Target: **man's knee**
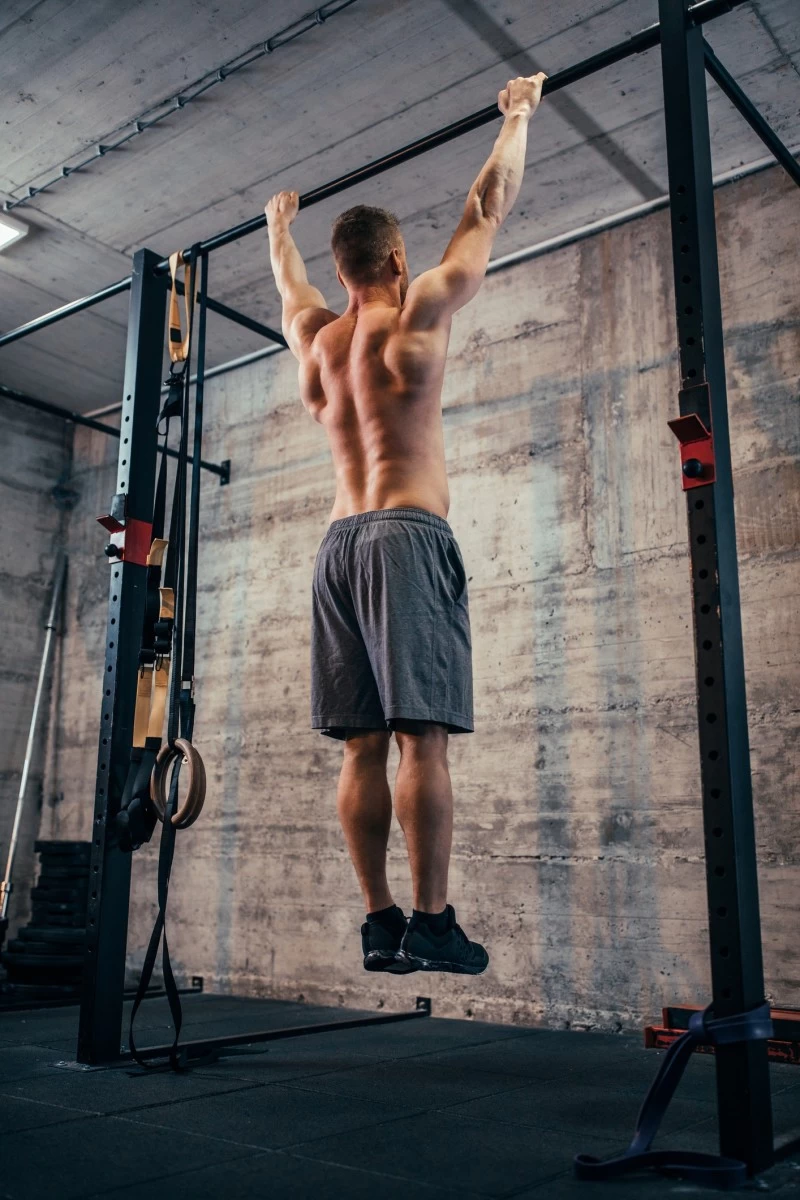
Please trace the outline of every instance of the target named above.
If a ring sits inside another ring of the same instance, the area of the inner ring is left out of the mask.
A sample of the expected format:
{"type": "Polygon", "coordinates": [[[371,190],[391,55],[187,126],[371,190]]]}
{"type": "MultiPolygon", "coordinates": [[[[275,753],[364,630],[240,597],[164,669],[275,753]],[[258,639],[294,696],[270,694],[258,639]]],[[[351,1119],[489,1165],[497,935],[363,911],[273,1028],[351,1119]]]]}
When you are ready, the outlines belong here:
{"type": "Polygon", "coordinates": [[[448,731],[446,726],[432,722],[398,719],[393,722],[394,732],[401,756],[428,757],[447,757],[448,731]]]}
{"type": "Polygon", "coordinates": [[[347,731],[344,744],[345,757],[362,761],[386,761],[391,733],[385,730],[367,730],[353,729],[347,731]]]}

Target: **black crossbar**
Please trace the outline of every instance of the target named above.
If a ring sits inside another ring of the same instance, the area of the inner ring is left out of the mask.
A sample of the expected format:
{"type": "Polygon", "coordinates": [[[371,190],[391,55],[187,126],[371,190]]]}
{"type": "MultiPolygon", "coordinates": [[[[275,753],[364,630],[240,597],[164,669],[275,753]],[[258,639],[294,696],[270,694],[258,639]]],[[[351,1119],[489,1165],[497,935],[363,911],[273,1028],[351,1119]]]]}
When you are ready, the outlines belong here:
{"type": "MultiPolygon", "coordinates": [[[[496,104],[492,104],[468,116],[313,190],[300,198],[300,208],[306,208],[388,170],[500,117],[496,104]]],[[[660,25],[656,22],[628,39],[556,73],[548,79],[543,90],[545,96],[568,86],[626,58],[654,47],[660,43],[660,25]]],[[[95,304],[129,287],[131,282],[129,277],[96,293],[46,314],[0,336],[0,348],[95,304]]],[[[195,250],[201,254],[209,253],[265,227],[267,217],[262,214],[199,243],[195,250]]],[[[704,24],[742,4],[746,0],[701,0],[688,9],[687,18],[694,27],[704,24]]],[[[162,274],[169,270],[168,260],[161,260],[155,269],[162,274]]],[[[255,330],[266,337],[275,333],[262,326],[255,330]]],[[[242,324],[241,314],[231,315],[235,310],[223,314],[242,324]]],[[[190,256],[190,247],[183,255],[190,256]]],[[[252,329],[257,323],[247,326],[252,329]]]]}
{"type": "MultiPolygon", "coordinates": [[[[335,195],[495,120],[501,116],[496,104],[492,104],[359,168],[316,188],[300,197],[299,208],[303,209],[335,195]]],[[[660,41],[660,25],[655,23],[622,42],[549,76],[543,88],[543,95],[552,94],[626,58],[657,46],[660,41]]],[[[265,227],[266,217],[264,213],[199,243],[199,253],[208,253],[225,246],[265,227]]],[[[745,0],[705,0],[689,8],[689,17],[693,25],[700,25],[741,4],[745,0]]],[[[162,273],[168,270],[168,260],[163,260],[156,269],[162,273]]]]}
{"type": "Polygon", "coordinates": [[[704,58],[707,72],[768,148],[778,162],[790,176],[795,184],[800,185],[800,165],[790,151],[730,73],[726,69],[708,43],[704,40],[704,58]]]}
{"type": "MultiPolygon", "coordinates": [[[[431,1013],[431,1000],[426,997],[418,997],[413,1010],[396,1013],[381,1014],[325,1023],[317,1023],[296,1027],[291,1027],[183,1042],[180,1047],[181,1058],[187,1063],[234,1047],[376,1025],[390,1024],[429,1017],[431,1013]]],[[[137,1056],[144,1059],[167,1058],[171,1052],[172,1046],[137,1048],[137,1056]]],[[[118,1062],[133,1062],[133,1055],[129,1052],[123,1052],[118,1062]]]]}
{"type": "Polygon", "coordinates": [[[281,333],[226,305],[209,297],[205,302],[207,309],[283,347],[287,349],[287,342],[281,333]]]}
{"type": "Polygon", "coordinates": [[[130,288],[131,284],[131,275],[97,292],[73,301],[28,322],[0,336],[0,347],[10,344],[30,334],[84,310],[94,306],[130,288]]]}
{"type": "MultiPolygon", "coordinates": [[[[18,391],[0,384],[0,396],[23,406],[58,417],[68,422],[94,430],[119,439],[121,431],[116,427],[18,391]]],[[[230,462],[216,464],[200,459],[201,468],[220,477],[221,484],[230,482],[230,462]]],[[[159,449],[169,457],[178,458],[178,453],[173,448],[159,449]]],[[[189,457],[189,464],[194,461],[189,457]]]]}

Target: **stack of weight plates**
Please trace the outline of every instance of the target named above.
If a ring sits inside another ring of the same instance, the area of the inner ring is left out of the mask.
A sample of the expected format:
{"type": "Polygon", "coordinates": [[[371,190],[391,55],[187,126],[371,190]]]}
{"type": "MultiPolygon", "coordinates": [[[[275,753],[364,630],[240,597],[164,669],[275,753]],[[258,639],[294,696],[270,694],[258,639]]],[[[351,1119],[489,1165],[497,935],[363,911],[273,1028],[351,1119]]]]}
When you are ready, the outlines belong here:
{"type": "Polygon", "coordinates": [[[32,893],[32,919],[28,926],[20,929],[0,957],[8,977],[2,992],[10,998],[38,1000],[65,998],[79,993],[83,963],[91,842],[36,841],[35,848],[40,857],[41,869],[32,893]]]}

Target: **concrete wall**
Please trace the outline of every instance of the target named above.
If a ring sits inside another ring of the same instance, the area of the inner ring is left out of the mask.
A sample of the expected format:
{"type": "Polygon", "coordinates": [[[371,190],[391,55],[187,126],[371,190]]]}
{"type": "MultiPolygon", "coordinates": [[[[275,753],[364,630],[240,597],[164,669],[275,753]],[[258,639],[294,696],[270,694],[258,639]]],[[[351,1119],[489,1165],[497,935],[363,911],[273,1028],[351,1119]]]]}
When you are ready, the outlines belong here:
{"type": "MultiPolygon", "coordinates": [[[[493,966],[484,978],[371,978],[361,971],[358,938],[361,904],[336,820],[334,798],[340,748],[308,730],[310,576],[332,501],[332,479],[324,431],[305,416],[298,402],[293,361],[285,355],[214,382],[209,389],[207,455],[233,460],[233,484],[204,480],[196,741],[207,762],[210,792],[201,821],[180,839],[172,886],[170,944],[180,973],[202,973],[213,988],[371,1007],[407,1005],[419,990],[432,993],[438,1013],[512,1021],[616,1027],[641,1024],[668,1001],[705,1001],[709,984],[685,512],[676,444],[665,422],[678,408],[668,215],[660,213],[493,276],[455,325],[443,407],[455,529],[468,567],[474,643],[477,733],[452,743],[451,764],[458,803],[451,894],[464,925],[489,946],[493,966]]],[[[784,1004],[799,1002],[800,957],[790,915],[797,905],[799,822],[791,799],[796,780],[800,634],[798,608],[800,298],[796,289],[797,193],[775,169],[717,193],[768,986],[784,1004]]],[[[89,829],[106,583],[93,518],[113,488],[107,446],[81,431],[76,442],[86,508],[72,515],[70,548],[86,584],[70,604],[69,659],[74,686],[62,709],[58,761],[64,801],[54,815],[58,832],[68,837],[89,829]]],[[[153,913],[155,848],[137,854],[130,964],[140,962],[153,913]]],[[[398,829],[391,843],[391,872],[400,904],[409,905],[408,877],[398,829]]]]}
{"type": "MultiPolygon", "coordinates": [[[[64,516],[59,498],[52,493],[58,484],[68,485],[66,475],[70,458],[71,429],[58,419],[45,417],[0,397],[0,599],[0,878],[4,875],[42,652],[54,570],[54,560],[64,516]]],[[[37,740],[28,783],[13,878],[14,886],[9,911],[12,930],[27,919],[34,866],[33,844],[39,828],[43,796],[42,781],[48,734],[48,712],[53,678],[58,682],[59,658],[56,643],[41,709],[37,740]]]]}

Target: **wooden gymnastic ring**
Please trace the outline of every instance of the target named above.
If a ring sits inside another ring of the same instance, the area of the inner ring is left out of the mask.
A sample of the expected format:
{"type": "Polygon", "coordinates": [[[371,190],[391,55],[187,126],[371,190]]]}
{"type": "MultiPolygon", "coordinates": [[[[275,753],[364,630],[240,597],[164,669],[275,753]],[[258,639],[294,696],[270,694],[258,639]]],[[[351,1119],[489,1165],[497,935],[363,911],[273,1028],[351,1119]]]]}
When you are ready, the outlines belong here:
{"type": "Polygon", "coordinates": [[[167,742],[160,749],[151,775],[150,786],[150,796],[159,820],[163,822],[167,806],[167,782],[170,767],[179,757],[183,756],[184,763],[188,767],[189,779],[186,797],[172,818],[172,824],[177,828],[187,828],[197,819],[203,807],[206,790],[206,775],[203,762],[196,748],[186,739],[178,738],[171,747],[167,742]]]}

